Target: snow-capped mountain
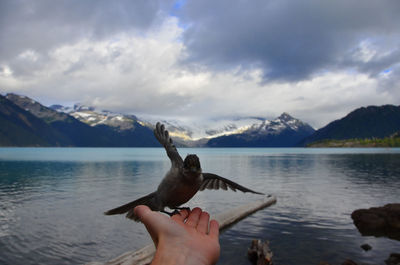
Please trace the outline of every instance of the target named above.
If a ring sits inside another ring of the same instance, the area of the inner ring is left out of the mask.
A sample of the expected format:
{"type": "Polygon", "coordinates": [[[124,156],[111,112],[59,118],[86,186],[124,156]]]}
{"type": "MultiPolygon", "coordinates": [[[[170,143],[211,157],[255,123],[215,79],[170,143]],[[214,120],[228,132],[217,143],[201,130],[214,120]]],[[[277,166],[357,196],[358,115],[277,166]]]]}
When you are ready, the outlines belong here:
{"type": "Polygon", "coordinates": [[[33,141],[27,145],[40,146],[67,146],[90,147],[141,147],[160,146],[155,138],[152,129],[141,125],[136,121],[134,116],[116,114],[105,111],[97,113],[94,108],[79,105],[75,105],[74,108],[68,108],[58,105],[47,107],[28,97],[10,93],[2,99],[6,104],[10,105],[10,109],[14,109],[14,115],[27,124],[31,124],[34,128],[25,129],[20,127],[20,122],[15,125],[11,125],[10,129],[14,129],[14,134],[19,136],[24,135],[23,139],[18,141],[17,146],[24,142],[26,138],[33,141]],[[69,114],[70,113],[79,116],[80,120],[69,114]],[[33,115],[27,116],[27,112],[33,115]]]}
{"type": "Polygon", "coordinates": [[[126,115],[109,111],[98,110],[93,107],[87,106],[80,104],[75,104],[72,108],[64,107],[60,105],[52,105],[51,108],[58,111],[67,113],[72,116],[81,121],[92,126],[104,125],[114,127],[121,131],[132,129],[135,123],[152,129],[157,122],[162,122],[166,127],[177,144],[181,146],[201,146],[210,141],[212,147],[219,138],[223,139],[228,136],[232,138],[246,138],[246,143],[251,142],[252,137],[258,141],[262,138],[273,135],[277,136],[283,133],[287,134],[289,130],[294,135],[298,134],[302,136],[311,134],[315,130],[307,124],[284,113],[274,120],[269,120],[257,117],[231,118],[207,119],[194,119],[174,118],[168,119],[151,116],[141,116],[140,118],[133,115],[126,115]]]}
{"type": "Polygon", "coordinates": [[[129,130],[134,128],[134,124],[137,120],[136,116],[132,115],[125,115],[105,110],[97,110],[93,107],[80,104],[76,104],[72,107],[65,107],[61,105],[53,105],[49,107],[59,112],[63,112],[68,114],[72,116],[80,121],[93,126],[101,125],[105,125],[117,128],[122,131],[125,130],[129,130]]]}
{"type": "Polygon", "coordinates": [[[285,113],[272,120],[262,118],[202,119],[187,120],[183,119],[162,119],[155,117],[139,117],[115,113],[108,111],[99,111],[94,108],[78,104],[72,107],[66,107],[59,105],[48,107],[26,96],[9,93],[4,96],[0,94],[0,129],[0,146],[47,146],[90,147],[161,147],[153,133],[153,126],[158,121],[163,122],[171,133],[177,146],[205,147],[286,147],[303,146],[309,142],[327,139],[343,139],[387,137],[399,131],[397,124],[399,107],[391,105],[363,107],[355,110],[342,119],[334,121],[316,132],[311,126],[285,113]]]}
{"type": "Polygon", "coordinates": [[[270,121],[268,120],[264,120],[260,125],[256,124],[252,125],[249,129],[245,131],[245,133],[249,133],[251,134],[256,133],[264,135],[273,134],[278,134],[285,130],[289,129],[295,131],[299,131],[297,130],[302,129],[305,127],[310,127],[309,125],[305,123],[298,119],[294,118],[287,113],[282,113],[280,116],[275,119],[270,121]]]}
{"type": "Polygon", "coordinates": [[[253,126],[261,126],[265,120],[261,118],[234,118],[230,119],[226,118],[216,119],[198,119],[194,120],[184,119],[160,119],[159,117],[149,116],[141,116],[140,118],[133,115],[126,115],[104,110],[98,110],[93,107],[80,104],[76,104],[72,107],[66,107],[59,105],[53,105],[49,107],[55,110],[68,114],[83,122],[92,126],[103,125],[114,127],[118,127],[119,130],[124,130],[131,129],[134,123],[137,122],[144,126],[151,128],[158,122],[162,122],[169,131],[172,137],[179,138],[178,141],[188,142],[189,141],[197,141],[201,139],[208,139],[220,136],[241,133],[247,130],[253,126]]]}
{"type": "Polygon", "coordinates": [[[260,124],[254,124],[248,129],[241,133],[217,137],[209,140],[206,146],[215,147],[288,147],[295,146],[303,139],[311,135],[315,130],[309,125],[299,120],[292,117],[288,113],[283,113],[277,118],[271,121],[265,120],[260,124]]]}
{"type": "Polygon", "coordinates": [[[209,139],[225,135],[236,134],[244,132],[253,126],[260,126],[265,119],[248,117],[246,118],[230,118],[208,119],[162,119],[151,116],[141,116],[139,119],[145,124],[151,126],[159,122],[163,123],[169,131],[171,136],[179,137],[187,141],[196,141],[202,139],[209,139]]]}
{"type": "Polygon", "coordinates": [[[14,94],[7,94],[4,100],[9,100],[19,106],[24,111],[28,111],[51,126],[58,134],[56,144],[62,146],[156,146],[160,146],[152,133],[155,123],[159,121],[165,124],[177,146],[185,146],[198,147],[202,146],[223,147],[274,147],[295,146],[301,140],[313,133],[314,129],[307,124],[284,113],[276,119],[271,120],[255,117],[207,119],[186,119],[182,118],[170,119],[160,119],[159,117],[143,116],[139,118],[133,115],[127,115],[104,110],[98,110],[94,107],[76,104],[72,107],[66,107],[59,105],[54,105],[47,107],[27,97],[14,94]]]}

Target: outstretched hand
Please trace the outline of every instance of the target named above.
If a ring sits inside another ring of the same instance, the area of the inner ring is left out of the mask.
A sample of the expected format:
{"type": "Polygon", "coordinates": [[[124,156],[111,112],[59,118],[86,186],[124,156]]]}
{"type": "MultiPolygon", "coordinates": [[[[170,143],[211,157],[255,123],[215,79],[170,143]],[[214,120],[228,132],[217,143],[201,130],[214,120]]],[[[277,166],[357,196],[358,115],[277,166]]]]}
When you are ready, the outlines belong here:
{"type": "Polygon", "coordinates": [[[134,209],[135,214],[139,217],[141,222],[145,225],[156,247],[156,253],[151,265],[164,264],[195,264],[204,265],[215,264],[219,257],[220,252],[219,239],[219,226],[217,221],[213,220],[209,221],[210,217],[208,213],[203,211],[199,208],[195,208],[191,211],[183,210],[178,214],[174,215],[170,218],[158,212],[151,211],[147,206],[141,205],[134,209]]]}

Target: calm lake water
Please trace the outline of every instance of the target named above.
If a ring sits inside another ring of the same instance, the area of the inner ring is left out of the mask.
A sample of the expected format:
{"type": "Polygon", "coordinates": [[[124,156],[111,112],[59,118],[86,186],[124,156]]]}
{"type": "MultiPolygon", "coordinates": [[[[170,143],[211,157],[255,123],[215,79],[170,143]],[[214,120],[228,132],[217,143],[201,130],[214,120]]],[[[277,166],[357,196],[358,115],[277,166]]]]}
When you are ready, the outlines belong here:
{"type": "MultiPolygon", "coordinates": [[[[222,250],[219,264],[250,264],[245,256],[253,238],[269,240],[274,256],[275,265],[301,264],[310,265],[325,261],[338,265],[347,258],[371,264],[382,264],[391,252],[400,252],[400,242],[386,238],[362,237],[354,226],[350,217],[352,211],[359,208],[367,208],[400,201],[400,149],[223,149],[192,149],[180,148],[181,156],[194,152],[199,155],[204,172],[212,172],[231,179],[252,189],[277,196],[277,204],[256,213],[231,227],[222,234],[220,239],[222,250]],[[374,248],[367,253],[359,247],[365,243],[369,244],[374,248]]],[[[152,242],[142,224],[133,222],[122,216],[103,216],[104,211],[142,196],[154,190],[171,164],[162,148],[0,148],[0,264],[80,264],[91,261],[106,261],[128,251],[140,248],[152,242]]],[[[229,191],[205,191],[197,194],[189,204],[190,207],[199,206],[211,213],[217,213],[260,198],[256,195],[229,191]]]]}

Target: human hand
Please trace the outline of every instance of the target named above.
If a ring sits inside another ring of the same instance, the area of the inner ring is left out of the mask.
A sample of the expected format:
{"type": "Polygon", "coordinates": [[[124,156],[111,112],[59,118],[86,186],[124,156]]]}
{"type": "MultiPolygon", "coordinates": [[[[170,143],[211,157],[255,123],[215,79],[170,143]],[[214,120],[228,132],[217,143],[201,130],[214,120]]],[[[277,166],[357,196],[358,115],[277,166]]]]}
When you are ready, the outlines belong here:
{"type": "Polygon", "coordinates": [[[218,260],[220,251],[219,238],[219,226],[217,221],[213,220],[209,221],[210,216],[207,212],[203,212],[200,208],[195,208],[191,211],[183,210],[169,218],[159,212],[151,211],[147,206],[141,205],[134,209],[135,213],[146,227],[156,247],[156,253],[151,265],[164,264],[189,264],[204,265],[215,264],[218,260]]]}

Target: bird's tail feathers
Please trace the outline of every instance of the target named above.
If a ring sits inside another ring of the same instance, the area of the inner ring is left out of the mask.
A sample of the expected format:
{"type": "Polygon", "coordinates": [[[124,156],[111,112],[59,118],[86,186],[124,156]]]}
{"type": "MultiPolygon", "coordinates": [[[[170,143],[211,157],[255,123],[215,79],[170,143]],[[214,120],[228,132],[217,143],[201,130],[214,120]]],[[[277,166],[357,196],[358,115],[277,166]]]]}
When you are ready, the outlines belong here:
{"type": "Polygon", "coordinates": [[[138,217],[134,215],[134,208],[139,205],[145,205],[154,210],[153,207],[155,200],[156,191],[147,195],[136,200],[123,205],[113,209],[104,212],[105,215],[108,215],[123,214],[127,212],[126,217],[135,221],[139,221],[138,217]]]}

